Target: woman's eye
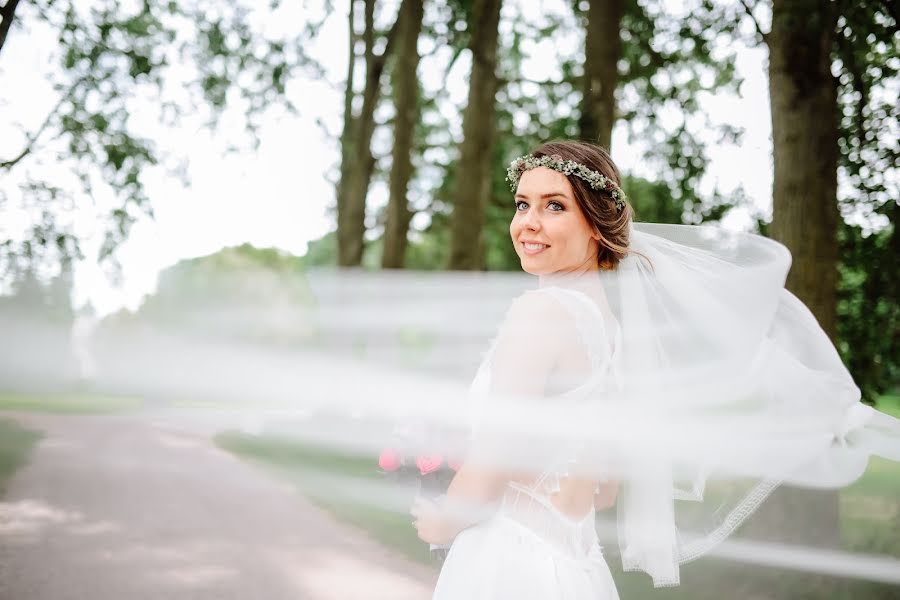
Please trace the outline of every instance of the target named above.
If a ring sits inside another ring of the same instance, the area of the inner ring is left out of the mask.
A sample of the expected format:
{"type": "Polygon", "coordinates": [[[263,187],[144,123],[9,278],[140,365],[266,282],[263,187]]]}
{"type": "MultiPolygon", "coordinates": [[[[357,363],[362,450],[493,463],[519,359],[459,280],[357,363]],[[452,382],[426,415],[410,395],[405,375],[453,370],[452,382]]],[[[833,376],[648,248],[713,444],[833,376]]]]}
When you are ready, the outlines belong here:
{"type": "MultiPolygon", "coordinates": [[[[564,206],[560,203],[556,201],[550,201],[547,206],[550,210],[556,212],[564,210],[564,206]]],[[[528,203],[523,200],[518,200],[515,205],[518,211],[523,211],[528,209],[528,203]]]]}

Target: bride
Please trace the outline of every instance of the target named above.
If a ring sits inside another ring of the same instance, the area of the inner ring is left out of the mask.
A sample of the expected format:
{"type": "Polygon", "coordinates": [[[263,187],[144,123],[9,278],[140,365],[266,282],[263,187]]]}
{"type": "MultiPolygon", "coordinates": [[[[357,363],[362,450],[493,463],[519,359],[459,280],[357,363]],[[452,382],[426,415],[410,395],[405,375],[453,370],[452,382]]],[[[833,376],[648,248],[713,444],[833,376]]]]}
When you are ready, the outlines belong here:
{"type": "Polygon", "coordinates": [[[616,505],[620,554],[625,570],[644,570],[657,586],[679,585],[679,565],[703,555],[733,532],[782,482],[831,489],[849,484],[863,473],[871,453],[900,461],[900,422],[859,402],[861,393],[812,313],[783,286],[791,258],[785,246],[756,234],[731,234],[715,227],[636,223],[616,166],[603,148],[583,142],[555,140],[512,162],[507,175],[515,195],[510,234],[524,271],[539,277],[539,287],[515,299],[471,386],[475,417],[466,456],[440,503],[418,497],[411,510],[418,536],[428,544],[451,545],[434,590],[433,600],[618,599],[618,594],[594,527],[597,511],[616,505]],[[715,478],[741,477],[725,497],[705,488],[715,478]],[[675,499],[693,503],[690,522],[678,512],[675,499]]]}
{"type": "MultiPolygon", "coordinates": [[[[546,165],[525,169],[517,183],[510,233],[524,271],[540,277],[540,288],[519,297],[510,308],[501,331],[473,386],[488,388],[491,393],[544,397],[556,402],[583,386],[596,372],[605,369],[615,346],[616,327],[596,271],[614,268],[626,250],[630,208],[618,190],[619,173],[602,148],[575,143],[543,148],[546,165]],[[576,191],[569,177],[553,167],[550,154],[567,151],[566,155],[581,154],[580,162],[608,174],[606,187],[594,191],[587,180],[576,191]],[[584,326],[602,335],[584,337],[584,326]]],[[[598,543],[594,520],[595,510],[613,505],[617,482],[578,477],[567,470],[577,455],[565,449],[537,474],[500,472],[471,460],[465,461],[450,485],[447,496],[484,504],[499,503],[498,509],[490,518],[473,525],[442,518],[436,507],[421,499],[412,510],[420,539],[435,544],[452,543],[434,593],[434,599],[618,598],[616,589],[598,543]]]]}

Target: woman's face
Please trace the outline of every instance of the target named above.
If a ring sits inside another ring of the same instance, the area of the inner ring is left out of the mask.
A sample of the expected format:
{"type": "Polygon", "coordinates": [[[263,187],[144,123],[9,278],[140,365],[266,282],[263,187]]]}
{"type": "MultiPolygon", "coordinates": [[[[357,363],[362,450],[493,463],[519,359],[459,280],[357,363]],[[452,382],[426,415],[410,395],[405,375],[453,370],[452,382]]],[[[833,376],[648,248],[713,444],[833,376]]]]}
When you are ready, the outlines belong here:
{"type": "Polygon", "coordinates": [[[538,167],[524,172],[520,178],[515,196],[515,214],[510,225],[510,234],[524,271],[536,275],[547,275],[555,273],[568,273],[598,269],[597,258],[599,247],[599,236],[588,222],[575,199],[571,185],[566,175],[545,167],[538,167]]]}

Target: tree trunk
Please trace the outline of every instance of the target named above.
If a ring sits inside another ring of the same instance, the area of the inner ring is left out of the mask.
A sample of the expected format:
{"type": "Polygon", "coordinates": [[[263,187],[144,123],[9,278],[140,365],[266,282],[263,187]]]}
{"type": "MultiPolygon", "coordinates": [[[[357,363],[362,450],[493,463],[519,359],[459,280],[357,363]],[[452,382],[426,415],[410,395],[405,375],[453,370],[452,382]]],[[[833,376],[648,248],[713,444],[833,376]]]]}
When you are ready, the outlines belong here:
{"type": "Polygon", "coordinates": [[[0,7],[0,34],[0,50],[1,52],[11,25],[14,19],[14,14],[19,0],[8,0],[4,6],[0,7]]]}
{"type": "Polygon", "coordinates": [[[579,121],[581,139],[592,141],[610,149],[612,129],[615,121],[615,91],[618,81],[618,62],[622,53],[620,35],[621,21],[624,9],[623,0],[589,0],[586,24],[584,75],[582,81],[581,115],[579,121]]]}
{"type": "Polygon", "coordinates": [[[502,0],[475,0],[472,13],[470,49],[472,54],[472,67],[467,105],[463,118],[463,137],[452,199],[454,208],[451,225],[451,244],[449,268],[453,270],[481,270],[484,264],[483,233],[487,200],[490,190],[490,172],[494,138],[495,97],[498,85],[496,73],[499,16],[502,0]]]}
{"type": "MultiPolygon", "coordinates": [[[[357,41],[359,37],[355,28],[356,0],[349,0],[349,42],[348,65],[346,79],[343,118],[343,128],[340,139],[341,151],[341,164],[340,177],[336,186],[337,236],[340,241],[342,234],[342,229],[346,220],[346,190],[349,178],[349,173],[352,168],[352,159],[356,156],[354,138],[355,119],[353,113],[353,101],[355,97],[354,82],[355,67],[357,56],[355,49],[357,41]]],[[[338,262],[343,263],[342,258],[348,250],[338,242],[338,262]]]]}
{"type": "Polygon", "coordinates": [[[406,2],[402,7],[404,11],[397,17],[400,22],[398,32],[398,50],[394,64],[394,79],[393,86],[396,110],[392,156],[392,164],[389,181],[389,197],[385,227],[382,263],[383,268],[403,268],[411,212],[408,206],[407,191],[412,172],[411,155],[415,128],[418,117],[419,87],[417,72],[420,57],[416,48],[424,15],[423,2],[406,2]]]}
{"type": "Polygon", "coordinates": [[[774,151],[774,202],[771,235],[791,250],[794,259],[786,284],[812,311],[830,337],[835,338],[837,266],[837,172],[838,148],[836,84],[830,70],[832,48],[836,21],[828,0],[775,0],[773,7],[772,30],[768,37],[770,56],[769,70],[774,151]]]}
{"type": "MultiPolygon", "coordinates": [[[[837,204],[837,88],[830,69],[836,22],[830,0],[775,0],[773,4],[772,29],[767,38],[770,55],[769,72],[774,153],[774,207],[770,236],[790,248],[794,260],[785,286],[808,306],[833,342],[836,334],[837,238],[838,209],[837,204]]],[[[837,492],[784,489],[776,492],[763,506],[752,530],[765,534],[768,539],[835,547],[839,542],[839,498],[837,492]]]]}
{"type": "MultiPolygon", "coordinates": [[[[384,51],[380,55],[375,53],[374,8],[375,0],[365,0],[365,29],[364,33],[366,74],[362,108],[358,117],[352,114],[353,91],[351,86],[352,78],[348,73],[348,88],[345,98],[345,118],[341,144],[342,148],[341,177],[337,187],[337,213],[338,262],[340,266],[359,266],[362,258],[365,223],[366,195],[374,166],[374,158],[371,152],[371,139],[375,128],[374,113],[379,98],[380,81],[386,59],[390,54],[396,35],[398,19],[391,28],[384,51]]],[[[353,19],[353,11],[351,6],[350,28],[351,36],[351,49],[355,33],[353,19]]],[[[356,58],[355,53],[351,52],[348,72],[352,71],[356,58]]],[[[404,0],[404,4],[413,0],[404,0]]]]}

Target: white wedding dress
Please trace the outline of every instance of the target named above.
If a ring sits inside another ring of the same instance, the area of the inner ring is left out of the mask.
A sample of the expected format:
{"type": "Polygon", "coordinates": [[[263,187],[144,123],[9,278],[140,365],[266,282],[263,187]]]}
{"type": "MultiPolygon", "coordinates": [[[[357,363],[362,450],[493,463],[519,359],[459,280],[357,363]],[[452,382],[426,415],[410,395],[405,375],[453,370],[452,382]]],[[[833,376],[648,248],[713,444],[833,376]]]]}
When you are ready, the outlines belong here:
{"type": "MultiPolygon", "coordinates": [[[[578,457],[578,447],[560,448],[559,456],[550,458],[532,483],[511,481],[507,483],[497,509],[491,517],[461,531],[454,540],[441,570],[432,600],[618,600],[618,594],[597,538],[594,507],[579,520],[562,512],[551,500],[578,457]]],[[[580,402],[597,397],[596,385],[602,373],[610,367],[621,333],[617,324],[607,329],[601,309],[586,295],[578,291],[556,287],[549,287],[527,293],[549,295],[571,318],[570,333],[576,336],[590,368],[585,381],[575,388],[545,398],[564,411],[567,402],[580,402]]],[[[489,392],[495,342],[487,352],[472,385],[470,398],[478,399],[489,392]]]]}

